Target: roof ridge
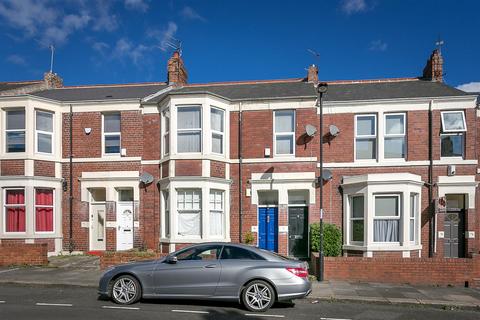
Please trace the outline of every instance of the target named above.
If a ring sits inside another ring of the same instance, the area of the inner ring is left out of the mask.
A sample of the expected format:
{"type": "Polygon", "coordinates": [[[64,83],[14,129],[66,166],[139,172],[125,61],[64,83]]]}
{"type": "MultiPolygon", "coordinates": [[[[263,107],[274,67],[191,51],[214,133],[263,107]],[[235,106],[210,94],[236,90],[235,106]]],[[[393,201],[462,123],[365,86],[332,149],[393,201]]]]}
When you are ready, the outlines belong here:
{"type": "Polygon", "coordinates": [[[186,84],[182,86],[184,87],[188,87],[209,86],[216,86],[240,84],[250,84],[279,83],[300,82],[301,82],[305,79],[303,78],[291,78],[287,79],[281,79],[259,80],[247,80],[231,81],[217,82],[197,83],[186,84]]]}
{"type": "Polygon", "coordinates": [[[350,80],[339,80],[325,81],[329,84],[347,84],[368,83],[387,83],[394,82],[415,81],[419,81],[421,80],[417,77],[405,77],[401,78],[390,78],[370,79],[350,80]]]}
{"type": "Polygon", "coordinates": [[[163,85],[167,85],[167,83],[166,82],[143,82],[139,83],[135,83],[115,84],[100,84],[80,85],[65,86],[57,89],[66,89],[85,88],[92,88],[113,87],[125,87],[146,86],[163,85]]]}
{"type": "Polygon", "coordinates": [[[23,84],[36,83],[44,81],[45,80],[25,80],[23,81],[0,81],[0,84],[23,84]]]}

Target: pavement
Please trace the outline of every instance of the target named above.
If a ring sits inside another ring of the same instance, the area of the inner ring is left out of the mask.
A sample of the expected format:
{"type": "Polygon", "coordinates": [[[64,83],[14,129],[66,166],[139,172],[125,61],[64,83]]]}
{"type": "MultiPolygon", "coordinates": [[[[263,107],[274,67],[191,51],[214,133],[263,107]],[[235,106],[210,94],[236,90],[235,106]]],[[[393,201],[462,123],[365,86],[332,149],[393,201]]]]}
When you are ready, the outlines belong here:
{"type": "MultiPolygon", "coordinates": [[[[365,302],[389,304],[424,305],[455,309],[459,308],[480,310],[480,289],[457,287],[422,286],[374,283],[357,283],[341,281],[312,282],[312,292],[308,299],[315,301],[336,301],[365,302]]],[[[49,265],[45,267],[0,267],[0,284],[16,284],[50,286],[72,286],[96,288],[102,272],[99,267],[99,258],[95,256],[79,255],[77,256],[61,256],[49,258],[49,265]]]]}

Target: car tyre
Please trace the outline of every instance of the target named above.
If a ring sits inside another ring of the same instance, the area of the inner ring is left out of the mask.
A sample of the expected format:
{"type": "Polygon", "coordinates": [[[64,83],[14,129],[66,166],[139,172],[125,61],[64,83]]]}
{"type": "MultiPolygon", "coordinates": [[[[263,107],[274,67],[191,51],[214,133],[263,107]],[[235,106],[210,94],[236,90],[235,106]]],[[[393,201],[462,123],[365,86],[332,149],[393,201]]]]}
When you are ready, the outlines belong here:
{"type": "Polygon", "coordinates": [[[275,292],[272,286],[268,282],[260,280],[255,280],[248,283],[244,288],[241,296],[244,307],[250,311],[255,312],[265,312],[274,304],[275,300],[275,292]]]}
{"type": "Polygon", "coordinates": [[[112,281],[110,292],[111,297],[114,302],[118,304],[128,305],[137,302],[141,298],[142,290],[139,281],[135,277],[128,275],[121,275],[121,276],[112,281]]]}

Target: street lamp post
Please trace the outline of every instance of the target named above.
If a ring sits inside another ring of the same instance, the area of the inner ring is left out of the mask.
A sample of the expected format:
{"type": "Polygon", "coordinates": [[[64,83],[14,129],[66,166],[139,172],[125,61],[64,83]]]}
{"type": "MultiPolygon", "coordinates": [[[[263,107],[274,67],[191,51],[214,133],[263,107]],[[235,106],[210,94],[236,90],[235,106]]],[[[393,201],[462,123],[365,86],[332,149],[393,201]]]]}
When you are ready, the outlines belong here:
{"type": "Polygon", "coordinates": [[[318,179],[320,196],[319,200],[320,210],[320,237],[319,260],[317,264],[317,277],[318,281],[324,281],[324,256],[323,233],[323,95],[327,92],[328,88],[328,83],[319,83],[317,86],[319,111],[320,111],[319,123],[320,147],[320,175],[318,179]]]}

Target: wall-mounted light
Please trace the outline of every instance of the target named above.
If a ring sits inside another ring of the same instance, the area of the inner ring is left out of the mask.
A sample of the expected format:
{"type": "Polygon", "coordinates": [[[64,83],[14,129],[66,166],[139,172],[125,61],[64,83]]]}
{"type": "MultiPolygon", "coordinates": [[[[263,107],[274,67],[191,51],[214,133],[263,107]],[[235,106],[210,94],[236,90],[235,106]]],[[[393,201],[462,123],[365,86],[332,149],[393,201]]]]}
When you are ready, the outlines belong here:
{"type": "Polygon", "coordinates": [[[84,128],[84,131],[86,135],[89,135],[91,133],[92,129],[93,128],[84,128]]]}

